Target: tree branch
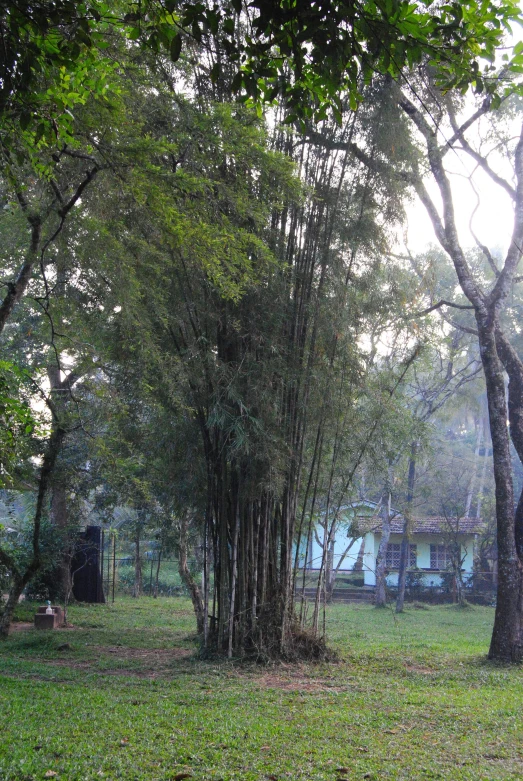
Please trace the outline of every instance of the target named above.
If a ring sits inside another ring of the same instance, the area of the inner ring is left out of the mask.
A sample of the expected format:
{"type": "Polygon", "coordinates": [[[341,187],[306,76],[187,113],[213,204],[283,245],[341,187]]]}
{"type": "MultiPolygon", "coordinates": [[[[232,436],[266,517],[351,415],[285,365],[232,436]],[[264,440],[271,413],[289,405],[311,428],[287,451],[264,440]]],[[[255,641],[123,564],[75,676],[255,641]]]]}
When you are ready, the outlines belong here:
{"type": "Polygon", "coordinates": [[[485,172],[496,184],[504,189],[514,201],[516,198],[516,190],[504,179],[495,172],[490,166],[486,158],[474,150],[470,145],[464,136],[465,127],[466,123],[458,128],[454,112],[449,108],[449,116],[454,132],[453,140],[459,139],[462,148],[485,172]]]}
{"type": "Polygon", "coordinates": [[[33,216],[33,221],[30,244],[25,261],[15,281],[7,284],[8,290],[0,307],[0,333],[2,332],[8,319],[16,305],[22,297],[28,285],[31,278],[33,268],[38,258],[42,227],[39,218],[33,216]]]}
{"type": "Polygon", "coordinates": [[[458,140],[462,141],[463,134],[482,116],[490,110],[491,102],[491,96],[488,96],[485,100],[480,108],[467,120],[460,126],[458,126],[456,121],[452,122],[452,116],[455,116],[449,101],[448,109],[451,119],[451,123],[455,134],[447,140],[442,150],[442,157],[453,147],[454,143],[458,140]]]}
{"type": "Polygon", "coordinates": [[[474,308],[472,304],[466,305],[462,305],[454,303],[444,299],[442,299],[435,304],[434,304],[426,309],[416,313],[409,315],[407,319],[411,319],[422,316],[426,315],[442,306],[447,306],[462,310],[473,310],[474,308]]]}
{"type": "Polygon", "coordinates": [[[441,245],[452,258],[460,284],[464,293],[477,311],[485,312],[485,295],[475,282],[458,238],[451,185],[443,165],[442,153],[438,145],[436,133],[430,126],[418,109],[401,91],[397,102],[413,122],[423,136],[425,140],[430,167],[441,195],[443,207],[443,221],[439,216],[421,181],[414,184],[434,224],[438,228],[436,232],[441,245]],[[437,221],[433,221],[437,214],[437,221]]]}
{"type": "Polygon", "coordinates": [[[42,217],[30,211],[30,207],[22,192],[16,192],[17,199],[31,226],[31,241],[24,263],[15,282],[7,283],[8,291],[0,307],[0,333],[2,332],[8,319],[17,303],[19,302],[28,286],[34,266],[39,256],[42,263],[44,255],[49,246],[54,242],[62,230],[67,216],[78,201],[87,187],[101,169],[100,165],[96,164],[93,168],[86,172],[85,177],[80,183],[71,197],[58,211],[60,222],[56,229],[40,248],[42,236],[42,217]]]}
{"type": "Polygon", "coordinates": [[[523,243],[523,124],[522,124],[519,141],[516,148],[514,164],[516,175],[516,183],[514,213],[514,226],[510,245],[505,258],[505,262],[495,285],[488,297],[488,306],[497,310],[504,299],[508,296],[517,266],[521,258],[523,243]]]}

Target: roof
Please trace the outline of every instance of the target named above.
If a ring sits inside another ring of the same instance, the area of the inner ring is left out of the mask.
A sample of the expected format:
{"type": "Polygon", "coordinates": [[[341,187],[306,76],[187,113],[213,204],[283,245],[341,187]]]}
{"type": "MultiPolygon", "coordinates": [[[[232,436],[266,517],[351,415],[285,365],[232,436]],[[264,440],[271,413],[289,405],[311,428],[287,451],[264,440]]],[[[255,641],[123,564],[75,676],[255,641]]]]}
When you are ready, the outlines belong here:
{"type": "MultiPolygon", "coordinates": [[[[484,526],[483,521],[471,518],[460,518],[433,517],[421,519],[413,519],[413,527],[411,533],[416,534],[449,534],[453,533],[468,534],[476,534],[480,532],[484,526]]],[[[370,518],[363,516],[358,516],[355,522],[359,532],[363,533],[372,532],[381,532],[382,518],[370,518]]],[[[391,520],[391,534],[403,534],[403,529],[404,521],[403,517],[396,517],[391,520]]]]}

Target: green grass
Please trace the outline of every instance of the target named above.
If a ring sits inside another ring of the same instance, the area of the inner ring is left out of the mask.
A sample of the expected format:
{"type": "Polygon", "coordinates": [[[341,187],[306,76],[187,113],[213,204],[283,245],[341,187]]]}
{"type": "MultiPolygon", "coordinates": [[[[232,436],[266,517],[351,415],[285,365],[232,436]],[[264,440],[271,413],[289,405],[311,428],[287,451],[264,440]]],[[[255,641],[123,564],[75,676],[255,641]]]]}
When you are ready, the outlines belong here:
{"type": "Polygon", "coordinates": [[[119,599],[114,606],[74,606],[69,613],[75,629],[51,632],[17,631],[0,648],[0,781],[86,780],[171,781],[187,773],[197,781],[244,779],[335,781],[343,779],[520,779],[523,774],[523,669],[492,665],[484,660],[493,618],[492,608],[457,609],[451,606],[411,609],[396,619],[391,612],[366,605],[334,605],[327,613],[327,633],[342,660],[337,664],[256,666],[229,662],[203,662],[195,655],[193,615],[187,599],[119,599]],[[71,648],[58,650],[66,642],[71,648]]]}
{"type": "MultiPolygon", "coordinates": [[[[163,560],[161,566],[159,580],[159,594],[169,596],[182,593],[186,594],[185,587],[181,580],[178,570],[178,562],[171,560],[163,560]]],[[[120,595],[131,595],[134,584],[134,565],[119,563],[117,567],[116,586],[116,593],[120,595]]],[[[146,559],[143,563],[142,569],[144,590],[150,594],[151,585],[154,589],[156,574],[156,562],[153,562],[152,573],[151,570],[151,562],[146,559]]],[[[109,574],[109,579],[113,578],[111,568],[109,574]]]]}

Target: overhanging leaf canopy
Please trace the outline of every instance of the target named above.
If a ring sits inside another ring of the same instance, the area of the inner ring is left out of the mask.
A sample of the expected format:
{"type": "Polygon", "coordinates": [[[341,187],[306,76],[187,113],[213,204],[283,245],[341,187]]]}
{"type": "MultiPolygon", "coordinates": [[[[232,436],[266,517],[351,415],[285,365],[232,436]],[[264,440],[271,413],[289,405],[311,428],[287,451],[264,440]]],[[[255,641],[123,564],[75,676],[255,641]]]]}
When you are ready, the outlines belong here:
{"type": "MultiPolygon", "coordinates": [[[[481,61],[492,62],[504,35],[523,19],[518,0],[471,0],[448,2],[389,0],[274,0],[200,2],[193,0],[143,0],[139,3],[62,0],[13,0],[0,2],[0,34],[3,42],[0,63],[0,130],[14,124],[37,143],[52,130],[57,135],[70,127],[72,108],[92,94],[103,96],[111,89],[111,76],[116,64],[107,53],[108,41],[116,32],[150,49],[164,52],[176,62],[190,39],[200,42],[214,36],[219,38],[229,62],[237,68],[233,89],[260,104],[282,95],[298,117],[320,119],[330,110],[341,115],[340,92],[348,93],[352,107],[359,101],[361,85],[376,71],[397,77],[401,71],[427,58],[436,67],[442,86],[464,89],[471,84],[479,91],[493,92],[500,87],[497,79],[489,79],[490,70],[480,65],[481,61]]],[[[521,54],[515,47],[513,59],[506,64],[506,71],[521,69],[521,54]]],[[[213,80],[220,77],[219,65],[211,73],[213,80]]]]}

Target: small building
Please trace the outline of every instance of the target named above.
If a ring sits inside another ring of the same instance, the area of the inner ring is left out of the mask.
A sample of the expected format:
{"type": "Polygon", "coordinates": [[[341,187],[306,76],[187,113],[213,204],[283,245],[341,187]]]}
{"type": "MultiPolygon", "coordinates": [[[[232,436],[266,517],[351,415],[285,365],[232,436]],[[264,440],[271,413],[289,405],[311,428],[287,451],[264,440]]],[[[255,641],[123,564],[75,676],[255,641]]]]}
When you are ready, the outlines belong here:
{"type": "MultiPolygon", "coordinates": [[[[439,587],[442,583],[442,573],[451,569],[458,558],[465,582],[472,573],[475,551],[475,542],[484,525],[482,521],[470,518],[459,518],[434,517],[413,519],[408,570],[419,570],[423,586],[439,587]]],[[[348,504],[339,509],[326,563],[341,574],[356,570],[361,572],[365,586],[374,587],[376,583],[376,564],[381,538],[382,522],[379,503],[364,500],[348,504]]],[[[397,586],[401,543],[403,534],[404,518],[401,513],[392,510],[391,531],[386,557],[387,582],[392,587],[397,586]]],[[[311,571],[319,570],[323,556],[324,526],[319,520],[309,540],[308,550],[302,547],[299,558],[299,566],[311,571]]]]}
{"type": "MultiPolygon", "coordinates": [[[[459,565],[465,581],[473,572],[475,541],[481,530],[482,522],[475,519],[467,518],[454,519],[450,518],[433,517],[413,520],[408,568],[418,570],[423,574],[422,581],[424,586],[440,586],[442,581],[441,573],[459,565]]],[[[376,564],[382,533],[382,519],[358,518],[356,523],[363,540],[363,568],[364,582],[366,586],[376,586],[376,564]]],[[[386,554],[387,583],[391,586],[397,586],[404,518],[395,516],[390,522],[391,532],[386,554]]]]}
{"type": "MultiPolygon", "coordinates": [[[[361,500],[337,508],[335,527],[331,540],[329,557],[333,567],[341,573],[357,570],[361,570],[363,538],[356,528],[356,521],[363,522],[375,520],[380,507],[376,502],[361,500]]],[[[299,563],[300,567],[306,566],[307,571],[316,571],[320,569],[323,556],[323,541],[325,534],[324,526],[320,519],[325,516],[321,513],[309,536],[309,543],[307,551],[304,538],[300,550],[299,563]]]]}

